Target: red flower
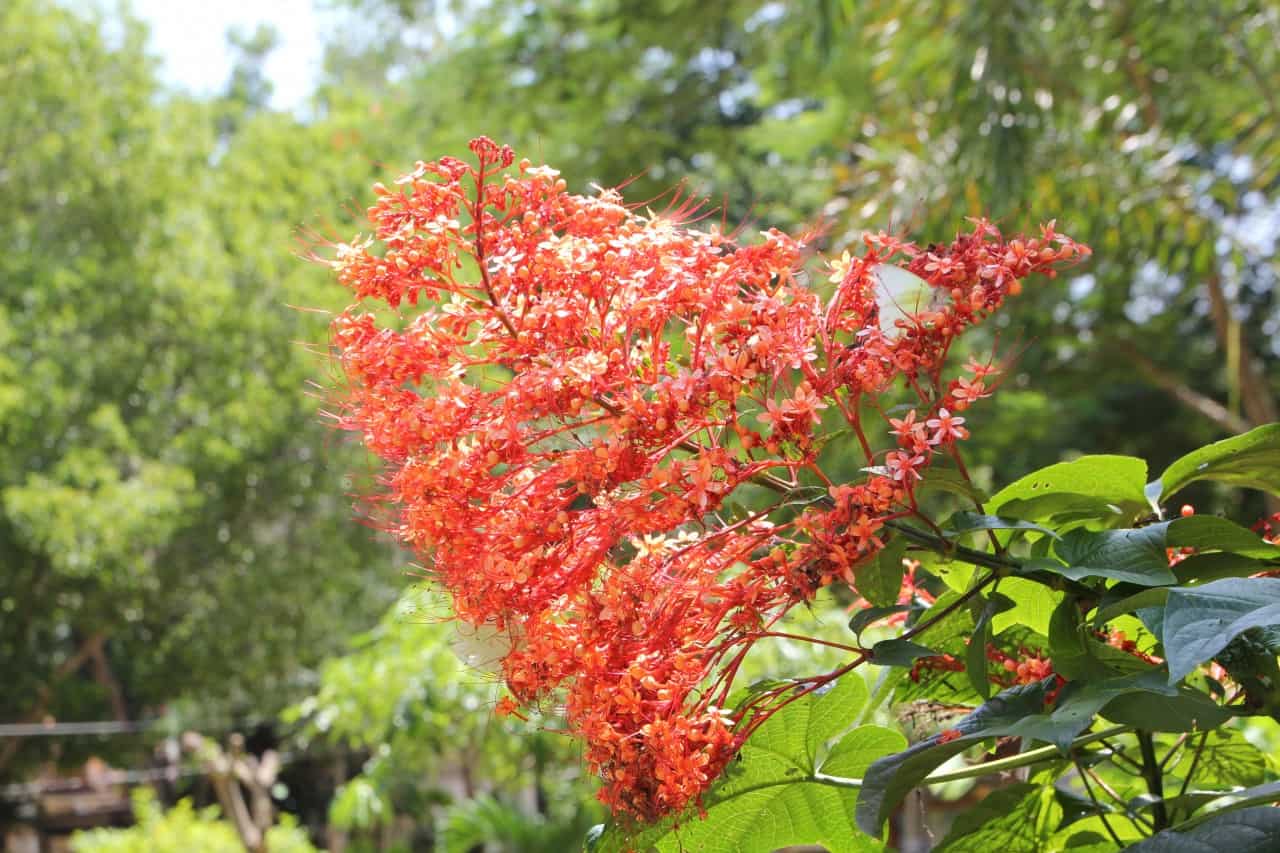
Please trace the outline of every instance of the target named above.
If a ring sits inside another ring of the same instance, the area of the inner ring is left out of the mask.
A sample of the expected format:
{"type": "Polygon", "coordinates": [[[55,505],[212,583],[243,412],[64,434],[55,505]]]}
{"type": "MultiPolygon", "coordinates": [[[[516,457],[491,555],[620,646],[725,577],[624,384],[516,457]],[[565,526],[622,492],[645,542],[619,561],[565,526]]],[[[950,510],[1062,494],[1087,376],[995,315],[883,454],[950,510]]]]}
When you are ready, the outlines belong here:
{"type": "Polygon", "coordinates": [[[867,238],[867,255],[840,259],[834,293],[825,303],[800,274],[805,239],[770,230],[751,245],[682,224],[688,205],[667,214],[640,214],[611,189],[590,197],[570,194],[555,170],[515,161],[510,150],[482,137],[472,142],[475,166],[452,158],[420,164],[392,188],[375,187],[371,236],[337,246],[330,265],[358,300],[380,301],[397,312],[353,306],[333,321],[333,344],[348,381],[334,415],[384,461],[383,492],[372,501],[385,527],[416,552],[452,597],[458,619],[502,631],[512,641],[502,671],[515,701],[562,701],[572,730],[586,742],[586,761],[606,782],[601,797],[616,810],[647,818],[684,808],[716,778],[748,734],[794,693],[766,692],[747,707],[724,709],[744,654],[787,611],[879,549],[884,521],[913,511],[913,488],[937,451],[918,431],[928,422],[937,445],[965,437],[959,420],[940,407],[958,410],[987,393],[980,377],[949,382],[941,376],[953,338],[997,308],[1025,276],[1088,252],[1048,227],[1040,238],[1007,243],[989,222],[928,253],[884,234],[867,238]],[[907,441],[883,460],[888,473],[836,486],[820,468],[814,429],[831,409],[860,437],[877,396],[900,381],[919,393],[915,411],[893,426],[907,441]],[[881,329],[874,269],[897,259],[939,292],[933,307],[881,329]],[[769,486],[779,498],[734,521],[720,518],[725,500],[746,484],[769,486]],[[831,498],[791,512],[802,472],[829,485],[831,498]]]}

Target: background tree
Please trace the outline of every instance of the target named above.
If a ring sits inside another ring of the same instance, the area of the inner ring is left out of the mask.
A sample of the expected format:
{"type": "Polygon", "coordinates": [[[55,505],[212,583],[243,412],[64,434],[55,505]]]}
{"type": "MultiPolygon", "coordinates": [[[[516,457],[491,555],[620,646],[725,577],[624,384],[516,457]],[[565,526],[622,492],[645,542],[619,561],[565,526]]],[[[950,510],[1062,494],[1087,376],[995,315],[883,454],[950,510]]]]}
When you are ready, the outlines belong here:
{"type": "MultiPolygon", "coordinates": [[[[349,521],[344,481],[360,469],[355,457],[320,422],[306,383],[324,374],[323,361],[304,344],[324,341],[324,319],[290,306],[321,306],[330,299],[323,272],[289,253],[297,224],[370,165],[344,156],[324,131],[266,111],[222,139],[210,106],[160,94],[138,24],[123,18],[107,37],[105,22],[41,3],[17,2],[0,11],[0,151],[0,235],[9,249],[0,260],[0,509],[0,663],[6,683],[0,714],[4,720],[139,718],[181,697],[201,698],[206,723],[225,726],[232,711],[268,716],[297,692],[303,672],[387,605],[398,572],[385,547],[349,521]]],[[[7,764],[21,741],[9,739],[0,748],[7,764]]]]}

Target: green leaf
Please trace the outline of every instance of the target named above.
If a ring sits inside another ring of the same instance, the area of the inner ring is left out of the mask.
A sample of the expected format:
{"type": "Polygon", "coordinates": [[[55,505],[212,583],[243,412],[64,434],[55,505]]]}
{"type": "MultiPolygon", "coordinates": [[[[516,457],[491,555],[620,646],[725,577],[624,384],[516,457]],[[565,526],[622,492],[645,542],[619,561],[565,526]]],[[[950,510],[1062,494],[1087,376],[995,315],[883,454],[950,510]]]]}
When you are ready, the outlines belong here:
{"type": "Polygon", "coordinates": [[[1185,832],[1165,830],[1146,840],[1127,848],[1128,853],[1221,853],[1226,850],[1232,853],[1275,853],[1280,847],[1280,810],[1266,805],[1227,813],[1204,822],[1185,832]]]}
{"type": "Polygon", "coordinates": [[[1045,534],[1055,539],[1059,538],[1056,532],[1033,522],[994,515],[986,515],[965,511],[960,511],[953,514],[946,524],[944,532],[949,538],[977,531],[1006,529],[1034,531],[1045,534]]]}
{"type": "Polygon", "coordinates": [[[1162,641],[1169,666],[1170,683],[1176,683],[1202,663],[1211,659],[1221,651],[1237,636],[1250,628],[1280,625],[1280,580],[1267,578],[1232,579],[1218,580],[1198,587],[1179,587],[1170,590],[1163,617],[1162,641]]]}
{"type": "Polygon", "coordinates": [[[1063,811],[1052,786],[1020,782],[1001,788],[958,815],[949,832],[934,849],[932,853],[989,853],[994,850],[1003,853],[1042,853],[1046,842],[1062,819],[1063,811]]]}
{"type": "MultiPolygon", "coordinates": [[[[1101,709],[1101,715],[1114,723],[1165,732],[1181,732],[1204,731],[1221,725],[1231,718],[1231,714],[1216,703],[1206,693],[1184,686],[1177,688],[1175,693],[1162,695],[1158,701],[1152,701],[1151,697],[1135,693],[1118,696],[1101,709]]],[[[1163,675],[1154,671],[1151,676],[1163,675]]],[[[1159,693],[1163,691],[1150,690],[1159,693]]]]}
{"type": "Polygon", "coordinates": [[[875,726],[863,726],[853,730],[845,737],[836,742],[820,765],[820,772],[826,775],[851,779],[860,779],[873,762],[885,755],[900,750],[907,744],[901,733],[889,729],[875,726]]]}
{"type": "Polygon", "coordinates": [[[1167,522],[1140,528],[1098,531],[1071,530],[1053,548],[1065,566],[1053,566],[1036,561],[1036,567],[1056,572],[1074,580],[1079,580],[1090,577],[1103,577],[1148,586],[1170,585],[1177,582],[1168,564],[1165,542],[1167,522]]]}
{"type": "Polygon", "coordinates": [[[1280,495],[1280,424],[1273,423],[1261,426],[1246,433],[1205,446],[1182,457],[1170,465],[1156,482],[1159,486],[1160,500],[1163,501],[1190,483],[1203,479],[1215,480],[1236,486],[1257,489],[1280,495]]]}
{"type": "Polygon", "coordinates": [[[1226,519],[1204,515],[1196,515],[1177,519],[1169,523],[1166,538],[1167,547],[1191,547],[1201,551],[1220,551],[1263,560],[1280,560],[1280,547],[1267,542],[1257,534],[1226,519]]]}
{"type": "Polygon", "coordinates": [[[801,697],[776,712],[745,743],[739,756],[702,799],[707,815],[702,819],[696,810],[630,832],[619,824],[610,824],[595,848],[597,852],[698,850],[710,853],[765,853],[790,845],[818,844],[835,853],[857,853],[882,850],[882,846],[858,832],[850,821],[857,789],[854,781],[876,758],[902,748],[906,742],[899,733],[877,726],[856,727],[827,750],[827,744],[856,721],[866,705],[868,692],[862,677],[856,673],[840,678],[830,689],[801,697]]]}
{"type": "Polygon", "coordinates": [[[1149,793],[1144,793],[1130,799],[1126,804],[1126,812],[1135,813],[1150,809],[1158,803],[1164,803],[1170,814],[1179,809],[1185,813],[1193,811],[1212,801],[1219,799],[1222,795],[1222,791],[1190,790],[1184,794],[1166,797],[1157,797],[1149,793]]]}
{"type": "Polygon", "coordinates": [[[864,563],[856,569],[856,581],[857,591],[870,603],[875,606],[890,606],[896,604],[901,590],[904,573],[903,559],[907,545],[905,538],[899,536],[893,538],[874,558],[864,563]]]}
{"type": "Polygon", "coordinates": [[[1144,489],[1147,470],[1145,461],[1132,457],[1109,455],[1094,455],[1048,466],[1025,476],[1001,490],[986,505],[988,510],[1002,515],[1042,522],[1057,516],[1081,513],[1120,518],[1134,516],[1147,506],[1144,489]],[[1108,511],[1109,505],[1120,511],[1108,511]]]}
{"type": "Polygon", "coordinates": [[[999,635],[1014,626],[1023,626],[1042,636],[1047,635],[1052,614],[1064,597],[1064,593],[1053,589],[1039,582],[1013,576],[1000,580],[1001,592],[1017,603],[1012,609],[996,614],[992,621],[993,633],[999,635]]]}
{"type": "Polygon", "coordinates": [[[859,639],[862,632],[872,624],[891,615],[904,612],[909,609],[909,605],[894,605],[879,607],[869,607],[858,611],[849,621],[849,628],[859,639]]]}
{"type": "MultiPolygon", "coordinates": [[[[1118,850],[1100,816],[1094,814],[1074,821],[1062,829],[1051,838],[1047,849],[1056,853],[1114,853],[1118,850]]],[[[1123,841],[1136,841],[1144,838],[1142,834],[1131,821],[1116,820],[1113,816],[1110,820],[1113,829],[1123,841]]]]}
{"type": "Polygon", "coordinates": [[[910,666],[917,658],[937,656],[939,652],[931,648],[904,639],[890,639],[876,643],[872,650],[871,662],[880,666],[910,666]]]}

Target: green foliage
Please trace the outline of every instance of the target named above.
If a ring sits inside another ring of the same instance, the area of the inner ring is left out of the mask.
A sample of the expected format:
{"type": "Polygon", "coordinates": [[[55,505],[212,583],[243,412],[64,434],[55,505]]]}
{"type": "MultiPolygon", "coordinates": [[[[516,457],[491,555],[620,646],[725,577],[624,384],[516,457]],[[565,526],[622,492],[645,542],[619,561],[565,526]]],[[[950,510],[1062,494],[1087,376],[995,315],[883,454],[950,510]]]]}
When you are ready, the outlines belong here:
{"type": "Polygon", "coordinates": [[[1170,681],[1176,683],[1200,664],[1218,655],[1237,637],[1252,629],[1280,627],[1280,580],[1265,578],[1224,579],[1197,587],[1171,589],[1165,606],[1162,622],[1162,641],[1169,660],[1170,681]]]}
{"type": "Polygon", "coordinates": [[[1011,853],[1042,853],[1049,837],[1062,818],[1063,811],[1051,787],[1029,783],[1015,783],[997,791],[958,818],[948,834],[934,848],[935,853],[984,853],[995,850],[1011,853]]]}
{"type": "Polygon", "coordinates": [[[1161,502],[1193,482],[1205,479],[1215,480],[1236,486],[1264,490],[1280,495],[1280,424],[1266,424],[1247,433],[1214,443],[1181,457],[1167,468],[1158,480],[1151,484],[1161,502]]]}
{"type": "MultiPolygon", "coordinates": [[[[136,825],[128,829],[100,829],[74,834],[70,848],[77,853],[187,853],[198,850],[204,853],[241,853],[244,848],[232,825],[220,819],[217,806],[198,810],[185,798],[167,812],[157,803],[153,792],[145,787],[134,790],[132,801],[136,825]]],[[[286,814],[279,824],[269,829],[266,835],[266,847],[274,853],[314,853],[315,849],[293,819],[286,814]]]]}
{"type": "Polygon", "coordinates": [[[323,743],[365,751],[371,756],[358,774],[339,789],[328,814],[333,826],[367,835],[405,815],[435,826],[447,849],[467,849],[479,842],[490,842],[505,850],[552,850],[567,837],[577,838],[599,815],[599,808],[589,800],[593,785],[577,768],[572,744],[564,737],[514,719],[499,719],[493,715],[499,688],[493,676],[475,667],[490,666],[501,653],[501,635],[463,634],[435,614],[441,605],[422,592],[410,592],[369,632],[356,640],[349,654],[326,661],[315,693],[283,713],[287,723],[301,725],[298,744],[323,743]],[[517,796],[533,789],[545,813],[514,804],[517,796]],[[460,767],[469,790],[457,791],[460,767]],[[470,799],[453,802],[459,792],[470,799]]]}
{"type": "Polygon", "coordinates": [[[1143,460],[1121,456],[1098,455],[1052,465],[1027,475],[997,492],[986,505],[989,510],[1000,515],[1031,521],[1054,522],[1064,528],[1063,522],[1109,522],[1112,527],[1146,507],[1143,491],[1147,468],[1143,460]]]}
{"type": "Polygon", "coordinates": [[[1055,553],[1066,565],[1058,566],[1051,561],[1037,562],[1036,567],[1059,573],[1073,580],[1095,577],[1105,578],[1146,586],[1172,585],[1177,580],[1169,567],[1165,547],[1166,524],[1160,523],[1137,529],[1091,531],[1076,529],[1067,532],[1054,547],[1055,553]]]}
{"type": "MultiPolygon", "coordinates": [[[[1135,842],[1184,845],[1200,843],[1201,826],[1220,826],[1232,837],[1248,824],[1274,847],[1280,836],[1249,807],[1280,800],[1280,789],[1264,753],[1228,725],[1242,711],[1280,716],[1275,699],[1279,582],[1270,578],[1234,577],[1181,587],[1169,564],[1169,548],[1195,548],[1199,557],[1228,557],[1264,567],[1276,565],[1275,546],[1224,518],[1198,517],[1116,526],[1140,512],[1145,463],[1123,457],[1090,457],[1030,474],[998,493],[977,512],[954,515],[949,530],[896,526],[891,562],[900,562],[903,542],[925,557],[914,583],[927,584],[932,571],[961,561],[973,569],[928,608],[870,603],[848,625],[861,644],[879,619],[905,612],[906,629],[872,644],[864,659],[884,667],[875,699],[922,704],[980,700],[965,716],[900,751],[864,749],[859,742],[877,729],[855,728],[824,755],[822,745],[863,715],[862,681],[845,675],[830,692],[804,696],[785,706],[747,740],[737,760],[706,796],[701,821],[679,816],[650,827],[610,826],[593,849],[768,849],[816,842],[834,849],[861,849],[880,836],[906,796],[917,787],[968,779],[1015,767],[1038,766],[1030,781],[1009,787],[958,817],[939,850],[1115,850],[1135,842]],[[1230,698],[1201,668],[1210,661],[1221,663],[1238,686],[1230,698]],[[1039,615],[1032,590],[1047,588],[1056,595],[1047,615],[1039,615]],[[970,532],[1002,532],[1004,537],[969,536],[974,547],[956,545],[955,539],[970,532]],[[982,746],[995,746],[1005,757],[974,760],[982,746]],[[959,668],[966,674],[960,689],[948,677],[959,668]],[[851,805],[857,828],[844,827],[851,805]],[[1027,631],[1029,619],[1044,631],[1027,631]],[[993,682],[1005,688],[991,697],[993,682]]],[[[1253,475],[1241,466],[1241,483],[1253,475]]]]}
{"type": "Polygon", "coordinates": [[[539,815],[529,815],[513,804],[505,803],[490,795],[480,796],[458,803],[444,810],[438,824],[439,849],[444,853],[468,853],[478,848],[516,853],[559,853],[575,848],[589,828],[592,815],[588,810],[580,811],[573,821],[555,821],[539,815]]]}
{"type": "MultiPolygon", "coordinates": [[[[146,718],[186,697],[200,727],[226,728],[237,713],[265,719],[298,695],[307,671],[388,606],[395,578],[385,549],[349,518],[355,454],[320,421],[309,384],[323,377],[323,362],[298,342],[325,340],[324,318],[289,306],[323,306],[332,300],[325,269],[298,261],[291,244],[298,223],[361,176],[350,158],[332,155],[327,132],[269,112],[246,121],[229,137],[218,128],[216,105],[165,96],[156,80],[141,25],[127,16],[109,21],[54,4],[17,0],[0,6],[0,235],[6,247],[0,267],[0,609],[0,665],[7,688],[0,698],[0,720],[146,718]],[[79,652],[97,653],[93,679],[61,668],[79,652]]],[[[52,740],[23,741],[18,766],[41,759],[52,740]]],[[[60,757],[73,763],[89,743],[64,743],[60,757]]]]}

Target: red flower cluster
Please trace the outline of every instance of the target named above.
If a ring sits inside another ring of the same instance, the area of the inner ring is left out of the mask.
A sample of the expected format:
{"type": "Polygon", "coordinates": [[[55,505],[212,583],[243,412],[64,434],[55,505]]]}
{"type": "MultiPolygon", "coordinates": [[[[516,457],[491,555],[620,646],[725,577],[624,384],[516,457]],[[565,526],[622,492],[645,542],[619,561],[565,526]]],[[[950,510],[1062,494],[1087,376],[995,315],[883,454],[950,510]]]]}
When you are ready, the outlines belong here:
{"type": "Polygon", "coordinates": [[[511,150],[482,137],[471,144],[476,166],[451,158],[420,164],[392,189],[377,184],[372,237],[339,246],[331,267],[358,298],[414,311],[353,307],[333,321],[333,340],[348,382],[336,416],[384,461],[388,525],[452,595],[458,619],[503,631],[512,645],[502,664],[506,683],[518,702],[563,701],[571,729],[586,742],[588,762],[606,781],[601,797],[617,811],[646,819],[684,808],[718,775],[752,729],[793,693],[768,692],[737,712],[727,709],[733,676],[747,651],[788,609],[835,579],[852,582],[854,566],[881,548],[883,522],[914,511],[913,489],[931,459],[967,435],[958,412],[990,392],[990,366],[976,363],[951,380],[941,374],[954,337],[999,307],[1025,277],[1088,253],[1048,225],[1037,238],[1007,241],[985,220],[947,246],[924,249],[882,234],[868,237],[866,255],[835,261],[828,286],[811,287],[802,269],[804,240],[771,229],[753,244],[687,226],[692,207],[642,214],[609,189],[592,196],[570,195],[555,170],[515,162],[511,150]],[[817,464],[823,418],[844,420],[857,436],[872,472],[858,484],[835,484],[817,464]],[[924,304],[891,320],[883,313],[879,268],[895,259],[926,283],[924,304]],[[914,395],[914,408],[891,424],[896,447],[877,454],[868,435],[867,412],[879,420],[877,399],[898,382],[914,395]],[[775,497],[739,518],[722,513],[727,498],[750,484],[775,497]]]}
{"type": "MultiPolygon", "coordinates": [[[[1051,660],[1026,647],[1020,647],[1016,658],[990,642],[985,649],[986,659],[997,666],[988,669],[987,678],[991,683],[1002,688],[1035,683],[1052,675],[1056,676],[1051,660]]],[[[925,672],[963,672],[966,668],[965,662],[948,653],[917,658],[908,676],[914,682],[919,682],[925,672]]]]}
{"type": "Polygon", "coordinates": [[[1280,544],[1280,512],[1267,516],[1256,522],[1250,529],[1257,533],[1267,542],[1273,544],[1280,544]]]}

